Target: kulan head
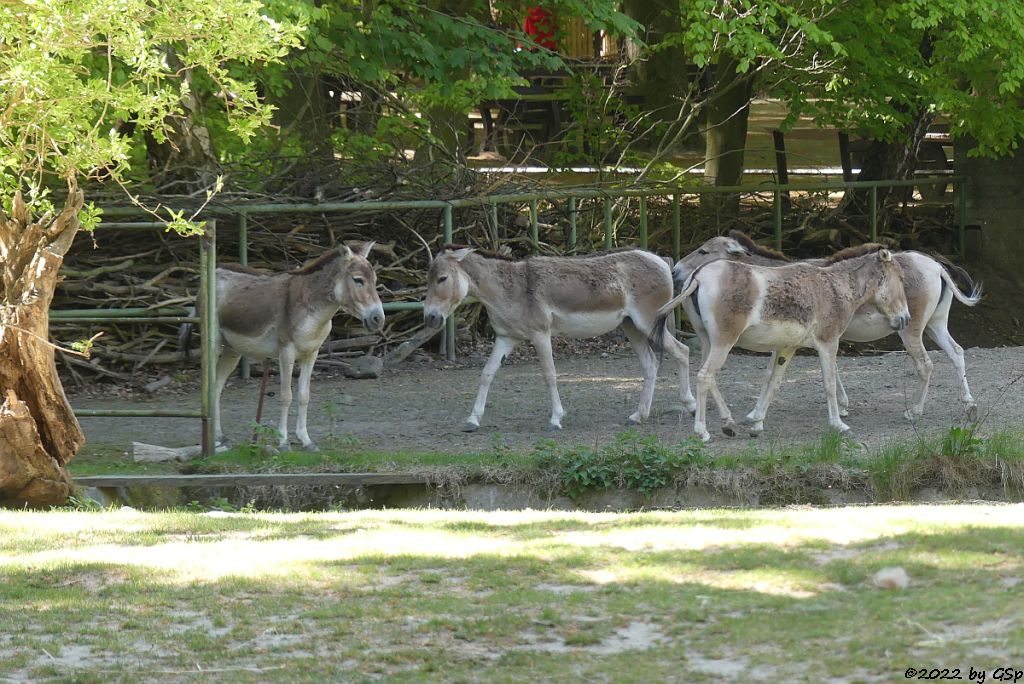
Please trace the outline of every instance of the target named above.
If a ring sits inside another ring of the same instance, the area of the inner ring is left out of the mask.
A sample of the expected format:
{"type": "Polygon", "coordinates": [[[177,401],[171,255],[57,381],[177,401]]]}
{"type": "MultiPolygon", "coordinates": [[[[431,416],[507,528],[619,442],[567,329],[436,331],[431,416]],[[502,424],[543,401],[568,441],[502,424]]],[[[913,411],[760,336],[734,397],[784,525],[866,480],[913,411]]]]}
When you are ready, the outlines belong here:
{"type": "Polygon", "coordinates": [[[898,331],[905,329],[909,325],[911,318],[903,285],[903,276],[902,269],[889,250],[882,248],[875,253],[878,259],[879,275],[878,285],[872,298],[872,302],[887,318],[892,329],[898,331]]]}
{"type": "Polygon", "coordinates": [[[341,255],[334,280],[333,299],[343,311],[360,319],[367,330],[374,333],[382,330],[385,318],[383,307],[377,292],[375,271],[367,259],[376,242],[372,241],[364,244],[358,253],[354,252],[345,244],[338,249],[341,255]]]}
{"type": "Polygon", "coordinates": [[[679,260],[673,268],[673,279],[677,289],[682,288],[687,278],[697,269],[709,262],[724,259],[732,259],[737,260],[750,255],[749,251],[737,240],[731,237],[723,236],[719,236],[708,239],[700,246],[679,260]]]}
{"type": "Polygon", "coordinates": [[[445,249],[432,261],[427,276],[427,284],[423,311],[425,324],[430,327],[440,328],[462,300],[469,294],[470,280],[463,267],[462,262],[473,251],[470,247],[459,249],[445,249]]]}

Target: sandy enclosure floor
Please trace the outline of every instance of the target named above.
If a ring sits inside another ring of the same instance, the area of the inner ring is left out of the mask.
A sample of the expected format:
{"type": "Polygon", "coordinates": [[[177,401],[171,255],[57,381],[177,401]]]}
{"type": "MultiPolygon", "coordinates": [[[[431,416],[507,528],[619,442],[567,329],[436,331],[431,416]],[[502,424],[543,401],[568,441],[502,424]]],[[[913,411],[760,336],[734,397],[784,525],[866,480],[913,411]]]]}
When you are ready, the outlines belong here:
{"type": "MultiPolygon", "coordinates": [[[[309,414],[310,436],[324,448],[336,444],[382,451],[481,452],[500,444],[517,449],[531,449],[541,437],[567,444],[603,444],[625,429],[625,418],[634,411],[641,387],[638,362],[630,351],[614,346],[611,351],[581,356],[564,353],[556,358],[562,402],[566,411],[561,432],[548,433],[549,397],[537,362],[530,352],[505,364],[492,384],[487,411],[476,434],[460,430],[473,405],[485,353],[464,357],[454,366],[434,361],[411,362],[374,380],[355,380],[323,375],[314,376],[309,414]]],[[[963,421],[954,368],[942,351],[931,351],[934,369],[924,417],[913,427],[902,416],[917,382],[911,361],[904,352],[839,357],[839,369],[850,398],[850,416],[846,419],[856,440],[874,445],[890,438],[913,438],[916,433],[935,433],[963,421]]],[[[1024,347],[970,348],[966,353],[969,380],[985,432],[1024,424],[1024,347]]],[[[826,427],[826,411],[818,357],[811,354],[795,358],[765,423],[765,434],[754,443],[808,442],[818,439],[826,427]]],[[[133,440],[169,446],[199,443],[198,420],[158,418],[144,419],[82,418],[88,444],[85,450],[123,448],[128,451],[133,440]]],[[[692,417],[682,414],[675,369],[666,361],[661,368],[650,421],[636,429],[643,435],[654,434],[671,443],[692,434],[692,417]]],[[[765,372],[767,356],[733,354],[718,376],[719,386],[737,420],[752,408],[765,372]]],[[[221,403],[228,440],[246,440],[256,413],[258,380],[231,379],[221,403]]],[[[72,405],[82,408],[199,407],[199,392],[140,399],[101,396],[92,391],[89,399],[71,396],[72,405]]],[[[719,417],[709,396],[708,423],[715,449],[744,448],[750,441],[746,435],[730,439],[718,432],[719,417]]],[[[276,425],[278,410],[276,392],[267,401],[263,423],[276,425]]],[[[695,379],[699,354],[691,355],[691,381],[695,379]]]]}

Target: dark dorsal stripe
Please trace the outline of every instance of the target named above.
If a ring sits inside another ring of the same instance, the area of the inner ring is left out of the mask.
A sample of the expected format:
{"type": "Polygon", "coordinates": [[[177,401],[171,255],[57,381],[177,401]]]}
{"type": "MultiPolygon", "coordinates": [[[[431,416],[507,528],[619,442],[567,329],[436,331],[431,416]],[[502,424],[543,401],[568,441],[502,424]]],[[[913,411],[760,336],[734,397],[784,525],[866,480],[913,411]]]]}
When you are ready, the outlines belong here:
{"type": "Polygon", "coordinates": [[[782,253],[760,245],[743,232],[735,229],[729,232],[728,236],[738,242],[749,252],[756,255],[770,259],[778,260],[786,262],[792,262],[791,258],[782,253]]]}
{"type": "Polygon", "coordinates": [[[273,273],[269,271],[255,268],[235,263],[224,263],[216,265],[219,270],[220,269],[232,272],[253,275],[262,276],[273,275],[273,273]]]}
{"type": "MultiPolygon", "coordinates": [[[[518,259],[510,255],[462,244],[448,243],[442,247],[442,251],[465,249],[471,249],[476,254],[485,258],[513,262],[526,261],[530,259],[540,257],[546,255],[529,255],[522,258],[518,259]]],[[[572,259],[577,260],[636,251],[644,251],[637,247],[621,247],[613,249],[581,254],[550,256],[547,258],[568,259],[572,259]]]]}
{"type": "Polygon", "coordinates": [[[341,258],[341,252],[337,249],[331,249],[316,259],[300,267],[289,272],[295,275],[307,275],[319,271],[323,269],[336,260],[341,258]]]}
{"type": "Polygon", "coordinates": [[[885,247],[877,243],[866,243],[864,244],[847,248],[835,253],[824,261],[828,265],[878,252],[885,247]]]}

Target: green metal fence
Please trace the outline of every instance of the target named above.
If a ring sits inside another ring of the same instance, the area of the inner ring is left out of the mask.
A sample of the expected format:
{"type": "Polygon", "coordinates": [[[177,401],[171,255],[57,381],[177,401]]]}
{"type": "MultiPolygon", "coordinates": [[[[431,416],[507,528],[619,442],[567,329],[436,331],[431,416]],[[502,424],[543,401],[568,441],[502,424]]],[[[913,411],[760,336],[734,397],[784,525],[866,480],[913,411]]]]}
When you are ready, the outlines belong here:
{"type": "MultiPolygon", "coordinates": [[[[215,343],[216,337],[213,333],[216,324],[215,309],[216,219],[207,223],[205,233],[198,238],[200,263],[200,303],[198,316],[190,316],[185,309],[156,309],[134,308],[79,310],[51,310],[50,321],[68,322],[185,323],[199,323],[201,332],[201,410],[127,409],[73,409],[77,417],[172,417],[200,419],[202,450],[203,455],[212,455],[214,450],[214,419],[217,408],[212,398],[216,376],[215,343]]],[[[164,222],[104,222],[99,227],[109,229],[140,229],[167,228],[164,222]]]]}
{"type": "MultiPolygon", "coordinates": [[[[790,192],[825,192],[835,190],[869,190],[868,236],[873,240],[878,238],[878,188],[952,184],[959,250],[963,255],[965,226],[964,197],[965,177],[942,176],[900,181],[844,181],[817,183],[770,184],[696,188],[672,187],[625,189],[569,189],[442,200],[359,201],[292,204],[257,204],[226,206],[208,206],[203,213],[210,216],[233,217],[237,220],[239,245],[238,262],[248,264],[248,220],[251,215],[280,214],[375,212],[414,210],[439,210],[442,216],[442,238],[445,243],[452,242],[454,209],[486,208],[490,228],[496,232],[498,224],[498,206],[504,204],[527,204],[529,211],[529,240],[532,245],[539,245],[538,202],[566,201],[568,222],[567,241],[568,251],[575,252],[577,245],[577,221],[580,199],[603,200],[603,246],[609,250],[616,244],[614,205],[616,199],[639,198],[638,240],[640,248],[648,248],[648,199],[669,197],[671,205],[671,236],[673,261],[680,259],[682,242],[681,199],[686,196],[741,194],[772,195],[774,239],[777,250],[782,248],[783,224],[783,197],[790,192]]],[[[175,323],[194,321],[184,309],[52,310],[51,319],[57,321],[138,322],[158,322],[175,323]]],[[[215,324],[211,318],[203,324],[203,410],[198,414],[189,411],[188,417],[201,417],[204,422],[204,443],[212,426],[213,402],[213,336],[206,334],[215,324]]],[[[216,220],[209,220],[205,239],[201,239],[201,286],[207,314],[212,314],[214,290],[208,285],[214,282],[216,220]]],[[[455,357],[455,324],[452,316],[447,323],[445,331],[445,355],[452,361],[455,357]]],[[[422,303],[416,300],[384,303],[385,311],[422,310],[422,303]]],[[[112,207],[104,211],[104,216],[119,217],[138,215],[140,210],[134,207],[112,207]]],[[[163,227],[162,223],[129,223],[103,222],[103,227],[138,228],[163,227]]],[[[80,411],[78,415],[157,415],[151,411],[105,413],[80,411]]]]}

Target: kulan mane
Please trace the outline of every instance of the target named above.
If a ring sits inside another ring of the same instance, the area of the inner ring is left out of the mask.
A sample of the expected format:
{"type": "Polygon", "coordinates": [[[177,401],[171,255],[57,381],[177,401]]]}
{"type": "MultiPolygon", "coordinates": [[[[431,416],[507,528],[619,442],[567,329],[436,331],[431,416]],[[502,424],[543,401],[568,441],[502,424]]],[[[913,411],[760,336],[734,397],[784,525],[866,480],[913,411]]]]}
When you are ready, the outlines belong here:
{"type": "Polygon", "coordinates": [[[866,243],[861,245],[846,248],[835,253],[826,259],[826,264],[831,265],[843,261],[875,253],[885,248],[884,245],[876,243],[866,243]]]}
{"type": "Polygon", "coordinates": [[[517,261],[519,260],[510,255],[488,250],[482,249],[468,245],[452,243],[447,243],[442,248],[443,251],[466,249],[472,249],[474,253],[479,255],[485,258],[506,261],[517,261]]]}
{"type": "Polygon", "coordinates": [[[791,258],[781,252],[765,247],[757,243],[742,231],[734,229],[729,232],[728,236],[741,244],[746,250],[752,254],[771,259],[787,262],[792,262],[791,258]]]}
{"type": "MultiPolygon", "coordinates": [[[[445,244],[441,250],[472,249],[474,253],[486,258],[511,262],[516,262],[525,261],[537,257],[551,255],[539,255],[535,254],[529,255],[519,258],[506,254],[460,244],[445,244]]],[[[635,251],[639,249],[638,247],[631,247],[625,246],[612,249],[580,254],[564,255],[559,255],[554,258],[565,259],[584,259],[603,256],[613,254],[635,251]]],[[[788,261],[789,259],[785,257],[780,257],[788,261]]]]}
{"type": "Polygon", "coordinates": [[[260,276],[272,275],[272,272],[265,270],[242,265],[237,263],[222,263],[217,265],[217,268],[228,271],[237,273],[260,276]]]}
{"type": "Polygon", "coordinates": [[[321,270],[325,268],[336,260],[341,258],[341,253],[337,248],[328,250],[328,251],[314,260],[296,269],[290,271],[291,274],[298,275],[307,275],[321,270]]]}

